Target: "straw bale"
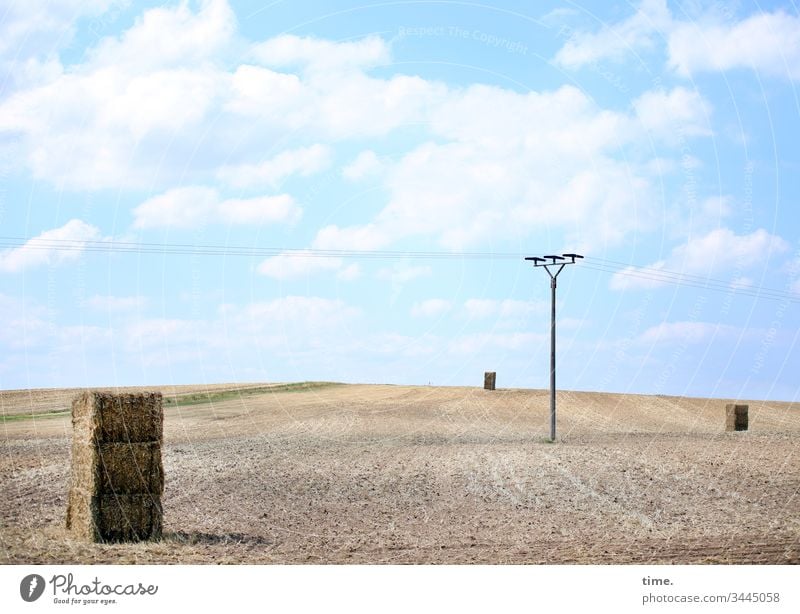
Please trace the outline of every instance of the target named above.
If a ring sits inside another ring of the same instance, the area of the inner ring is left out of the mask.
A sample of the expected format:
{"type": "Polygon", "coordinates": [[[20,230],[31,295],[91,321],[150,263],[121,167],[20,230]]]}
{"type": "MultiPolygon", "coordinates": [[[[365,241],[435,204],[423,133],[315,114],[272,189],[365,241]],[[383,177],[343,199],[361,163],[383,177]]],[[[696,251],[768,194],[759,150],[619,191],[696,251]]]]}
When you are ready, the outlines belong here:
{"type": "Polygon", "coordinates": [[[96,520],[98,516],[97,503],[97,497],[92,496],[87,491],[73,487],[70,491],[68,499],[67,520],[66,526],[71,535],[75,538],[90,541],[100,541],[100,537],[97,531],[96,520]]]}
{"type": "Polygon", "coordinates": [[[160,497],[147,494],[135,495],[102,495],[96,498],[98,513],[97,529],[100,539],[108,542],[131,541],[139,541],[161,538],[163,514],[160,497]]]}
{"type": "Polygon", "coordinates": [[[749,406],[744,404],[726,404],[726,431],[744,431],[748,430],[748,412],[749,406]]]}
{"type": "Polygon", "coordinates": [[[161,451],[163,428],[162,398],[160,393],[120,394],[86,391],[74,399],[72,408],[73,426],[72,471],[67,513],[67,527],[74,537],[96,541],[124,541],[157,538],[161,532],[162,515],[160,498],[163,491],[164,479],[161,451]]]}
{"type": "Polygon", "coordinates": [[[100,444],[97,449],[99,478],[99,493],[133,494],[148,493],[160,496],[163,491],[164,478],[161,456],[161,447],[159,443],[122,443],[100,444]]]}

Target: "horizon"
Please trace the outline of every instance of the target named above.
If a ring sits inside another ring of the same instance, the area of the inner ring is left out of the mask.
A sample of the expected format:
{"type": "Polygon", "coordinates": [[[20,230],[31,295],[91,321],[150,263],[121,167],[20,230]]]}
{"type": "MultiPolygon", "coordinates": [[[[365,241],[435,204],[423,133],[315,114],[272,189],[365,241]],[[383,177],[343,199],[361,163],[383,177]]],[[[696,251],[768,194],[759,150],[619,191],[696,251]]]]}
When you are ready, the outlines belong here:
{"type": "MultiPolygon", "coordinates": [[[[184,387],[192,389],[188,394],[195,394],[205,386],[213,386],[218,391],[236,390],[240,386],[276,386],[306,384],[320,384],[342,386],[383,386],[413,388],[466,388],[478,391],[484,390],[483,385],[455,384],[440,385],[433,383],[403,383],[387,382],[308,380],[310,381],[287,381],[213,382],[197,383],[175,382],[170,384],[126,385],[113,386],[101,384],[75,387],[43,388],[0,389],[0,393],[77,390],[115,390],[148,388],[154,390],[171,387],[184,387]],[[232,388],[223,388],[228,385],[232,388]]],[[[668,398],[739,402],[744,401],[755,403],[781,403],[794,404],[798,401],[774,398],[724,397],[726,396],[710,397],[691,395],[656,394],[634,391],[601,391],[582,389],[558,388],[556,394],[567,393],[590,394],[620,396],[648,396],[668,398]]],[[[549,388],[527,388],[498,386],[495,390],[486,392],[539,392],[549,394],[549,388]]],[[[176,391],[176,395],[184,394],[176,391]]]]}

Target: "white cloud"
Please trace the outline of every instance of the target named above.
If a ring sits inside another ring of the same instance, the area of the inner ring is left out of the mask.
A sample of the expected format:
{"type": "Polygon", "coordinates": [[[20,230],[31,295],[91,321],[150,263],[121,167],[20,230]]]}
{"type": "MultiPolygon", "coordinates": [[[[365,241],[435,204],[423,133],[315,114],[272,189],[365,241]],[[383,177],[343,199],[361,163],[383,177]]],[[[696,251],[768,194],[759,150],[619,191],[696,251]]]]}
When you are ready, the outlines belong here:
{"type": "Polygon", "coordinates": [[[337,257],[320,256],[310,251],[299,250],[291,252],[285,252],[276,256],[266,259],[259,264],[257,271],[261,274],[276,279],[285,280],[328,272],[337,272],[342,268],[343,260],[337,257]]]}
{"type": "Polygon", "coordinates": [[[744,289],[750,288],[754,286],[754,280],[749,277],[743,276],[735,279],[731,281],[730,287],[735,290],[744,289]]]}
{"type": "Polygon", "coordinates": [[[140,365],[166,365],[186,363],[210,364],[217,360],[220,352],[233,353],[244,350],[246,359],[253,360],[253,350],[282,350],[298,354],[313,348],[334,346],[334,340],[346,340],[345,330],[360,314],[360,310],[340,300],[305,296],[286,296],[275,299],[239,305],[233,304],[220,305],[218,317],[206,319],[148,318],[124,322],[114,335],[122,345],[122,349],[140,365]]]}
{"type": "Polygon", "coordinates": [[[752,15],[742,21],[726,24],[698,22],[694,23],[680,23],[670,32],[668,44],[670,66],[680,74],[686,76],[705,71],[722,71],[740,68],[752,69],[762,73],[794,79],[800,78],[800,17],[791,15],[779,10],[775,12],[763,12],[752,15]]]}
{"type": "Polygon", "coordinates": [[[253,303],[240,307],[232,307],[225,312],[225,320],[233,329],[235,335],[246,343],[252,343],[250,335],[256,335],[256,338],[290,335],[292,341],[302,346],[309,344],[309,334],[317,338],[320,334],[331,335],[341,335],[342,328],[355,320],[361,314],[360,310],[339,299],[330,299],[319,297],[295,296],[288,296],[268,301],[253,303]]]}
{"type": "Polygon", "coordinates": [[[60,264],[78,259],[85,248],[86,241],[97,240],[101,237],[98,228],[74,218],[61,227],[43,232],[37,236],[27,241],[23,246],[7,249],[0,252],[0,272],[14,273],[46,264],[60,264]]]}
{"type": "Polygon", "coordinates": [[[300,102],[311,93],[296,74],[278,73],[263,67],[244,64],[238,67],[230,78],[231,95],[223,106],[224,110],[246,117],[267,117],[273,120],[283,119],[287,126],[295,129],[310,121],[309,108],[300,102]]]}
{"type": "Polygon", "coordinates": [[[709,103],[695,90],[689,90],[683,87],[677,87],[668,92],[657,90],[647,92],[634,101],[633,105],[637,116],[645,129],[648,133],[661,139],[678,138],[679,135],[688,136],[700,135],[705,136],[710,135],[709,117],[711,110],[709,103]]]}
{"type": "Polygon", "coordinates": [[[97,68],[109,67],[115,70],[133,73],[141,73],[166,67],[194,65],[215,59],[227,46],[236,30],[236,18],[226,0],[201,0],[199,9],[196,13],[191,10],[188,2],[184,0],[173,7],[158,7],[146,10],[133,26],[118,37],[106,37],[89,53],[90,63],[97,68]]]}
{"type": "MultiPolygon", "coordinates": [[[[173,348],[180,345],[195,345],[199,348],[201,339],[204,347],[211,345],[219,345],[209,326],[204,322],[197,320],[186,320],[174,318],[155,318],[138,320],[127,325],[124,332],[124,341],[129,351],[143,351],[156,348],[173,348]]],[[[164,357],[169,361],[169,355],[164,357]]]]}
{"type": "Polygon", "coordinates": [[[425,276],[430,276],[432,273],[432,267],[425,265],[409,266],[403,263],[397,263],[391,268],[382,268],[377,273],[378,279],[387,280],[395,284],[404,284],[417,278],[425,276]]]}
{"type": "Polygon", "coordinates": [[[386,232],[373,224],[341,228],[335,225],[329,225],[319,230],[313,242],[313,248],[324,250],[365,251],[378,249],[386,245],[389,239],[386,232]]]}
{"type": "Polygon", "coordinates": [[[347,166],[342,171],[342,175],[347,179],[351,181],[357,181],[376,173],[381,169],[382,164],[373,150],[367,150],[362,152],[347,166]]]}
{"type": "Polygon", "coordinates": [[[542,303],[535,301],[525,301],[510,299],[499,300],[491,299],[470,299],[464,302],[464,308],[469,318],[478,319],[490,317],[508,318],[521,317],[533,313],[542,313],[546,306],[542,303]]]}
{"type": "Polygon", "coordinates": [[[574,32],[565,25],[560,33],[568,36],[568,40],[556,54],[555,62],[561,66],[574,69],[606,59],[619,61],[629,57],[634,58],[666,41],[669,67],[686,78],[698,72],[721,71],[742,68],[755,70],[770,75],[792,79],[800,78],[800,17],[781,10],[770,12],[759,12],[737,21],[730,19],[730,15],[723,15],[719,3],[707,7],[691,21],[673,19],[665,0],[643,0],[634,15],[617,23],[606,24],[596,32],[574,32]]]}
{"type": "Polygon", "coordinates": [[[652,327],[643,332],[638,338],[637,342],[648,344],[677,343],[706,343],[710,338],[735,335],[741,332],[736,327],[715,323],[688,321],[665,322],[652,327]]]}
{"type": "Polygon", "coordinates": [[[337,274],[337,278],[342,281],[353,281],[360,278],[362,273],[360,265],[354,263],[340,269],[337,274]]]}
{"type": "Polygon", "coordinates": [[[14,92],[0,103],[0,131],[15,134],[15,155],[36,177],[70,189],[149,188],[183,182],[191,183],[226,164],[241,167],[229,170],[234,183],[257,181],[276,182],[294,164],[316,164],[283,158],[262,169],[259,163],[264,142],[284,142],[290,139],[337,139],[384,135],[404,124],[423,121],[430,107],[447,92],[447,87],[418,77],[399,75],[388,78],[370,78],[360,69],[388,53],[388,45],[376,37],[340,43],[284,36],[264,43],[261,52],[282,50],[278,56],[323,66],[332,62],[350,67],[346,73],[335,75],[327,70],[296,74],[279,73],[262,66],[240,65],[228,70],[223,60],[241,52],[232,12],[224,0],[213,0],[192,11],[189,4],[146,10],[132,28],[117,37],[107,37],[87,51],[84,62],[62,68],[58,63],[44,71],[41,62],[31,69],[27,89],[14,92]],[[231,163],[232,147],[238,159],[231,163]]]}
{"type": "Polygon", "coordinates": [[[451,309],[452,305],[450,301],[443,299],[428,299],[423,301],[415,303],[411,309],[411,315],[414,317],[436,317],[445,313],[451,309]]]}
{"type": "Polygon", "coordinates": [[[321,144],[316,144],[309,147],[283,151],[270,159],[256,164],[244,164],[233,166],[224,166],[218,171],[217,175],[221,180],[234,187],[242,188],[267,186],[276,187],[284,180],[294,175],[305,177],[325,169],[330,165],[331,151],[329,147],[321,144]]]}
{"type": "MultiPolygon", "coordinates": [[[[604,25],[597,33],[585,32],[574,32],[555,56],[556,63],[567,68],[574,69],[606,59],[619,60],[626,56],[635,55],[652,47],[654,33],[669,27],[672,20],[665,0],[643,0],[634,15],[618,23],[604,25]]],[[[562,34],[568,31],[564,28],[562,34]]]]}
{"type": "Polygon", "coordinates": [[[121,312],[134,310],[142,308],[147,302],[146,298],[142,296],[122,296],[100,295],[94,295],[85,301],[86,305],[92,309],[99,311],[110,312],[121,312]]]}
{"type": "Polygon", "coordinates": [[[266,196],[243,199],[230,199],[222,201],[217,207],[217,215],[220,221],[232,224],[260,224],[283,223],[293,223],[299,220],[302,212],[292,197],[286,194],[272,196],[266,196]]]}
{"type": "Polygon", "coordinates": [[[477,333],[456,338],[449,345],[450,352],[454,354],[469,355],[492,350],[515,351],[523,350],[528,351],[534,350],[548,339],[548,336],[534,333],[511,332],[507,333],[491,332],[493,333],[477,333]]]}
{"type": "Polygon", "coordinates": [[[68,188],[93,189],[152,186],[156,181],[186,173],[187,141],[197,147],[198,136],[206,132],[196,130],[228,87],[227,75],[214,65],[220,52],[230,41],[235,25],[232,12],[224,0],[208,0],[195,14],[185,1],[174,7],[147,9],[132,27],[118,37],[106,37],[86,52],[84,61],[50,73],[50,80],[15,92],[0,104],[0,128],[18,135],[17,156],[24,160],[34,176],[68,188]]]}
{"type": "Polygon", "coordinates": [[[598,110],[578,89],[567,86],[553,92],[520,94],[490,86],[472,86],[461,92],[452,92],[446,102],[435,107],[430,124],[433,133],[446,140],[441,143],[425,142],[385,169],[389,203],[370,225],[373,233],[390,241],[407,236],[434,235],[445,248],[460,249],[491,239],[520,237],[544,225],[568,230],[576,241],[618,241],[633,229],[643,230],[654,218],[651,211],[657,201],[646,179],[632,174],[628,165],[614,160],[609,153],[632,138],[632,126],[627,116],[598,110]]]}
{"type": "Polygon", "coordinates": [[[381,280],[386,280],[390,282],[391,293],[389,299],[390,304],[394,304],[403,291],[404,287],[410,282],[415,279],[432,275],[432,268],[427,265],[421,265],[411,266],[404,262],[397,262],[391,268],[387,267],[382,268],[377,272],[376,277],[381,280]]]}
{"type": "Polygon", "coordinates": [[[710,270],[728,269],[738,264],[750,265],[790,249],[788,243],[780,237],[769,233],[763,228],[746,235],[737,235],[729,228],[721,228],[712,231],[706,235],[690,241],[672,251],[672,259],[684,263],[684,270],[701,273],[710,270]]]}
{"type": "Polygon", "coordinates": [[[646,288],[658,287],[676,279],[681,280],[681,275],[689,275],[705,277],[716,277],[732,270],[744,270],[752,267],[773,255],[785,252],[789,249],[788,243],[779,236],[769,234],[765,229],[759,229],[747,235],[737,235],[729,228],[718,228],[702,236],[691,238],[685,243],[674,248],[667,259],[659,261],[644,268],[628,267],[612,277],[611,288],[620,289],[633,287],[646,288]]]}
{"type": "MultiPolygon", "coordinates": [[[[663,220],[663,204],[649,174],[628,163],[625,147],[648,136],[632,113],[603,110],[576,87],[566,86],[553,91],[522,93],[494,86],[453,87],[414,76],[371,77],[362,69],[389,60],[389,45],[376,37],[340,43],[286,36],[254,46],[252,59],[274,67],[344,65],[345,71],[302,70],[296,75],[249,64],[223,69],[221,60],[240,47],[225,3],[213,2],[193,12],[187,4],[146,12],[128,33],[102,42],[84,64],[71,66],[50,84],[19,93],[0,105],[0,128],[21,135],[20,155],[36,178],[49,180],[62,187],[88,189],[202,184],[213,171],[238,187],[279,184],[283,178],[324,168],[326,146],[290,148],[264,162],[263,143],[325,143],[382,136],[408,125],[425,127],[427,139],[394,161],[382,160],[380,176],[388,198],[374,219],[323,227],[310,245],[316,249],[379,249],[408,237],[427,237],[446,249],[463,249],[483,243],[527,238],[536,232],[562,233],[575,249],[618,246],[634,232],[641,236],[663,220]],[[143,47],[167,25],[176,29],[174,43],[165,42],[163,61],[143,47]],[[99,52],[107,49],[117,68],[111,70],[99,52]],[[201,49],[203,32],[209,35],[209,49],[201,49]],[[141,50],[142,65],[135,64],[141,50]]],[[[140,228],[168,225],[187,227],[209,222],[293,221],[300,210],[287,196],[222,202],[211,188],[172,189],[137,207],[135,225],[140,228]]],[[[343,172],[354,179],[374,170],[374,155],[366,151],[343,172]]],[[[675,114],[686,109],[667,96],[675,114]]]]}
{"type": "Polygon", "coordinates": [[[74,36],[76,22],[85,17],[97,17],[107,11],[112,5],[122,3],[115,0],[17,0],[3,3],[2,16],[0,23],[0,57],[5,56],[17,59],[26,59],[35,55],[50,55],[70,44],[74,36]]]}
{"type": "Polygon", "coordinates": [[[291,67],[298,66],[311,68],[317,70],[332,70],[357,67],[368,67],[389,62],[390,58],[389,47],[383,39],[374,35],[353,42],[337,42],[311,37],[303,37],[285,34],[276,37],[254,46],[251,52],[252,57],[265,65],[279,67],[291,67]]]}
{"type": "Polygon", "coordinates": [[[175,188],[147,200],[134,209],[134,227],[142,229],[164,227],[191,228],[214,223],[245,224],[291,223],[297,221],[301,214],[301,210],[290,195],[265,196],[243,199],[232,199],[222,200],[215,189],[201,186],[188,186],[180,188],[175,188]]]}

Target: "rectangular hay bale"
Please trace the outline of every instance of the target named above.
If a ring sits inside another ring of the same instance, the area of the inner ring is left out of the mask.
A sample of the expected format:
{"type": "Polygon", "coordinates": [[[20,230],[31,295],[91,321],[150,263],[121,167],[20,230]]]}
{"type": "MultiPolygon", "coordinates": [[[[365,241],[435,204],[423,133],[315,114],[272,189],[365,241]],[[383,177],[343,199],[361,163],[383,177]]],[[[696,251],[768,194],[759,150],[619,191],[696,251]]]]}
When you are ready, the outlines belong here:
{"type": "Polygon", "coordinates": [[[74,399],[72,407],[72,417],[74,432],[83,440],[94,439],[101,442],[142,442],[161,441],[163,434],[163,420],[162,397],[161,392],[149,393],[133,393],[115,394],[110,392],[86,391],[74,399]]]}
{"type": "Polygon", "coordinates": [[[134,494],[147,493],[160,496],[163,491],[164,478],[161,456],[161,445],[155,441],[150,443],[106,443],[98,445],[97,454],[99,461],[99,492],[119,494],[134,494]]]}
{"type": "Polygon", "coordinates": [[[484,389],[489,390],[495,390],[496,382],[496,372],[485,372],[484,379],[484,389]]]}
{"type": "Polygon", "coordinates": [[[89,496],[85,493],[74,491],[70,493],[68,510],[67,527],[73,537],[94,542],[128,542],[160,539],[162,534],[163,512],[160,499],[147,494],[133,495],[107,495],[89,496]]]}
{"type": "Polygon", "coordinates": [[[163,513],[161,505],[160,496],[152,496],[148,494],[136,495],[102,495],[97,498],[98,522],[97,530],[100,538],[106,542],[141,541],[161,538],[163,513]]]}
{"type": "Polygon", "coordinates": [[[748,412],[749,406],[745,404],[726,404],[726,431],[744,431],[748,430],[748,412]]]}
{"type": "Polygon", "coordinates": [[[160,393],[122,394],[86,391],[74,399],[72,409],[73,425],[72,470],[67,512],[67,528],[74,537],[95,541],[134,541],[160,538],[162,518],[161,498],[164,482],[161,448],[163,433],[163,418],[162,397],[160,393]]]}

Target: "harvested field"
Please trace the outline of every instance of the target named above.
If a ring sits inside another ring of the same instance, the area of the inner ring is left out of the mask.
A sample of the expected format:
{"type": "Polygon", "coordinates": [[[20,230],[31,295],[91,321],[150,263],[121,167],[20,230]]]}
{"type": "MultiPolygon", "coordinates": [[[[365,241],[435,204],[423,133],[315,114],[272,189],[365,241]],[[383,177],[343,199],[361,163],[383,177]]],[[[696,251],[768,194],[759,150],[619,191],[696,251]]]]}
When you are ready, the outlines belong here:
{"type": "Polygon", "coordinates": [[[559,443],[549,444],[547,391],[352,385],[318,385],[302,389],[252,384],[250,394],[230,393],[236,387],[220,385],[207,403],[165,405],[163,458],[165,475],[163,539],[157,543],[92,544],[70,539],[64,527],[70,464],[71,427],[67,415],[36,419],[27,415],[67,404],[76,391],[46,391],[48,400],[31,405],[38,391],[0,394],[5,414],[19,417],[1,422],[0,487],[0,559],[11,563],[800,563],[800,404],[736,400],[749,405],[749,431],[727,433],[725,404],[733,401],[568,392],[559,393],[559,443]]]}

